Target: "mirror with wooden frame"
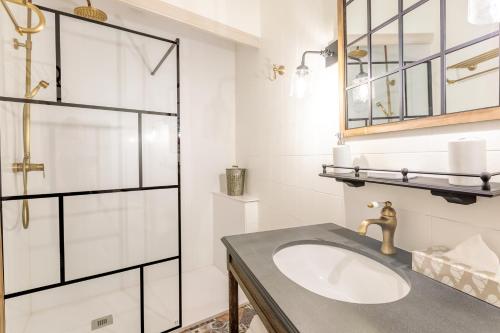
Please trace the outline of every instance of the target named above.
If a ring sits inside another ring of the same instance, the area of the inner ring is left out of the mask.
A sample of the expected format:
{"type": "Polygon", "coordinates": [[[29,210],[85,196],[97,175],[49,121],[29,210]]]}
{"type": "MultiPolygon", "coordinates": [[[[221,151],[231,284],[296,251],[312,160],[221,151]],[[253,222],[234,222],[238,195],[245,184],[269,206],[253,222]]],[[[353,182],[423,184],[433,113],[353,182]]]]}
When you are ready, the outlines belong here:
{"type": "Polygon", "coordinates": [[[500,119],[499,24],[471,24],[468,20],[468,0],[338,0],[339,34],[339,68],[343,69],[340,76],[341,116],[342,131],[345,137],[369,134],[500,119]]]}

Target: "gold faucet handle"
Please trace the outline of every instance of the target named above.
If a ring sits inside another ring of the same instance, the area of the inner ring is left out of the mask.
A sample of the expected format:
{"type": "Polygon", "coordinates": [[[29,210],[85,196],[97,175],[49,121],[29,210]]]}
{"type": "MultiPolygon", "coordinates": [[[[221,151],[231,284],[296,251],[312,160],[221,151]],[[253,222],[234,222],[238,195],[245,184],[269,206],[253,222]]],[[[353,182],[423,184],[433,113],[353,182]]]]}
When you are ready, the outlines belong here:
{"type": "Polygon", "coordinates": [[[392,202],[388,201],[384,202],[370,202],[368,205],[369,208],[377,208],[382,207],[381,211],[381,215],[382,217],[391,218],[396,217],[396,212],[394,208],[392,206],[392,202]]]}
{"type": "Polygon", "coordinates": [[[384,202],[370,202],[368,205],[369,208],[377,208],[382,207],[381,211],[381,215],[384,216],[388,217],[392,217],[396,216],[396,212],[392,206],[392,202],[388,201],[384,202]]]}
{"type": "Polygon", "coordinates": [[[392,205],[393,204],[389,201],[382,202],[374,201],[373,202],[369,202],[367,206],[370,208],[388,207],[391,207],[392,205]]]}

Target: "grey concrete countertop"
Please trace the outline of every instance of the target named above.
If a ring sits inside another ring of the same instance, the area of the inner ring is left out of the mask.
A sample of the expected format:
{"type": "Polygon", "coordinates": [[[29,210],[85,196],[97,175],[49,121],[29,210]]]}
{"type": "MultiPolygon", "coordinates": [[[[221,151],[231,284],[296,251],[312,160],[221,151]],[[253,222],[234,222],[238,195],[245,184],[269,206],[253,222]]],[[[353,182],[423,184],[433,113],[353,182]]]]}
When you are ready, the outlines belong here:
{"type": "Polygon", "coordinates": [[[222,239],[230,254],[240,261],[251,275],[253,280],[258,281],[256,288],[268,298],[272,300],[277,311],[285,315],[288,322],[294,326],[292,331],[307,333],[455,333],[500,333],[500,309],[433,280],[411,270],[411,254],[400,249],[395,256],[384,256],[379,252],[380,242],[366,237],[362,237],[354,232],[334,224],[317,225],[250,234],[226,237],[222,239]],[[329,299],[310,292],[291,281],[280,272],[274,264],[272,257],[276,250],[289,243],[306,241],[333,243],[366,255],[393,269],[406,279],[411,284],[411,291],[405,298],[392,303],[376,305],[353,304],[329,299]]]}

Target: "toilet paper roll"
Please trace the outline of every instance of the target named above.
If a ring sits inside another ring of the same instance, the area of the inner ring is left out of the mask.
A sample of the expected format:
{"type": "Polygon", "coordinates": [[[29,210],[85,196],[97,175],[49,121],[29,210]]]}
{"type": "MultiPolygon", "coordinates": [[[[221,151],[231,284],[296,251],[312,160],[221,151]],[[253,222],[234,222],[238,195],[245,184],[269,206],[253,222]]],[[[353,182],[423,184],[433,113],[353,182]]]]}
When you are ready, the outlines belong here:
{"type": "MultiPolygon", "coordinates": [[[[463,139],[448,142],[449,168],[451,173],[462,173],[479,174],[486,171],[487,165],[486,142],[484,139],[470,138],[461,138],[463,139]]],[[[479,178],[461,177],[449,176],[449,183],[453,185],[466,186],[479,186],[483,183],[479,178]]]]}
{"type": "MultiPolygon", "coordinates": [[[[352,167],[352,163],[351,152],[350,147],[346,145],[341,145],[333,148],[333,158],[334,164],[335,166],[348,167],[352,167]]],[[[334,171],[336,173],[350,173],[354,171],[350,169],[343,169],[335,168],[334,171]]]]}

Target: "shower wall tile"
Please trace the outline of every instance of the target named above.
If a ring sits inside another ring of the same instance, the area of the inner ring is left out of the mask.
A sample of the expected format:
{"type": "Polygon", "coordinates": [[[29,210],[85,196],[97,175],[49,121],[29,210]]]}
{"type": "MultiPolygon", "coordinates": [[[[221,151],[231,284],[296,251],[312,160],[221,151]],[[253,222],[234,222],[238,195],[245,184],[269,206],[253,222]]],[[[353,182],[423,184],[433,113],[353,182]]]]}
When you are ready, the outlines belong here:
{"type": "MultiPolygon", "coordinates": [[[[29,177],[29,194],[97,190],[133,187],[138,187],[138,121],[137,114],[42,105],[32,105],[31,151],[32,163],[45,163],[46,177],[40,172],[30,172],[29,177]]],[[[13,173],[11,167],[13,162],[22,162],[23,155],[22,103],[0,103],[0,126],[2,145],[2,192],[4,196],[22,194],[22,175],[13,173]]]]}
{"type": "Polygon", "coordinates": [[[154,333],[163,332],[178,325],[180,316],[179,305],[179,281],[178,260],[168,262],[144,268],[144,285],[145,333],[154,333]]]}
{"type": "Polygon", "coordinates": [[[142,133],[143,139],[142,143],[143,161],[143,182],[144,186],[174,185],[178,185],[177,170],[178,163],[177,142],[177,118],[153,115],[142,115],[142,133]]]}
{"type": "Polygon", "coordinates": [[[113,315],[113,325],[101,330],[105,332],[135,333],[140,332],[140,304],[139,271],[134,270],[123,273],[66,286],[12,299],[6,300],[6,332],[11,333],[38,333],[42,332],[61,333],[90,333],[91,321],[109,315],[113,315]]]}
{"type": "Polygon", "coordinates": [[[178,234],[177,189],[132,192],[70,197],[65,198],[65,237],[66,279],[73,279],[111,271],[135,265],[171,257],[178,255],[178,234]]]}
{"type": "MultiPolygon", "coordinates": [[[[0,21],[0,95],[5,96],[21,98],[25,97],[26,91],[25,79],[26,77],[26,54],[25,49],[21,47],[16,50],[13,46],[13,39],[16,38],[23,44],[26,40],[26,36],[20,36],[14,29],[12,23],[2,9],[2,18],[0,21]]],[[[31,73],[32,84],[33,88],[42,80],[47,81],[50,86],[46,89],[41,89],[36,96],[37,99],[56,101],[56,57],[55,40],[54,36],[55,32],[55,15],[45,11],[46,25],[42,32],[34,34],[32,36],[33,47],[32,52],[32,64],[31,73]]],[[[26,26],[26,11],[23,7],[9,4],[13,13],[21,25],[26,26]]]]}
{"type": "Polygon", "coordinates": [[[170,43],[96,25],[90,25],[85,22],[66,17],[61,17],[62,75],[62,100],[66,102],[129,108],[172,113],[177,113],[177,62],[174,50],[155,74],[151,74],[171,45],[170,43]]]}
{"type": "Polygon", "coordinates": [[[29,200],[30,214],[30,223],[28,229],[23,228],[21,215],[22,201],[8,201],[3,203],[3,233],[5,290],[6,294],[17,292],[60,282],[58,203],[57,199],[36,199],[29,200]]]}

